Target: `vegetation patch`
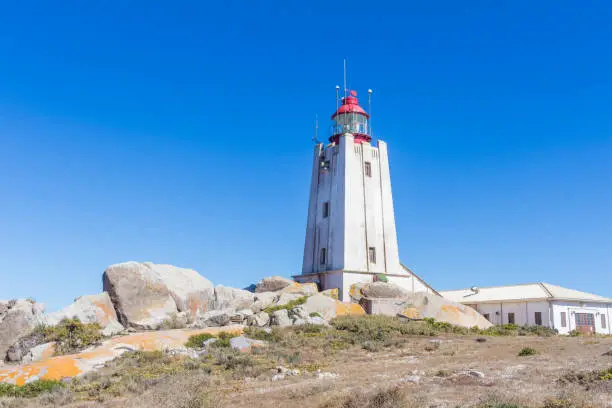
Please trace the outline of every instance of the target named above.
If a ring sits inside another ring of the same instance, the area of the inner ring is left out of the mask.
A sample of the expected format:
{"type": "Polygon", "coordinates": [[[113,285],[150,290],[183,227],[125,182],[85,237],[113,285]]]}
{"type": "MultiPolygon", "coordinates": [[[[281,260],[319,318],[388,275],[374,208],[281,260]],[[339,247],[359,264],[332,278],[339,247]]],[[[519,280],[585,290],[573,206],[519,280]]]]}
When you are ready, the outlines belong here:
{"type": "Polygon", "coordinates": [[[186,347],[196,349],[200,349],[204,347],[204,342],[210,339],[214,338],[216,337],[211,334],[207,333],[203,333],[199,334],[190,336],[188,340],[185,344],[186,347]]]}
{"type": "Polygon", "coordinates": [[[603,370],[596,370],[586,371],[580,372],[572,371],[562,376],[558,381],[559,383],[564,384],[578,384],[588,389],[595,385],[599,383],[605,382],[612,381],[612,366],[608,368],[603,370]]]}
{"type": "Polygon", "coordinates": [[[528,347],[524,347],[519,351],[518,356],[529,356],[537,354],[537,352],[534,348],[528,347]]]}
{"type": "Polygon", "coordinates": [[[100,327],[97,323],[85,324],[81,322],[77,317],[73,319],[64,319],[55,326],[39,326],[29,335],[39,338],[39,344],[50,342],[56,342],[56,355],[71,354],[93,345],[99,344],[102,338],[100,331],[100,327]]]}
{"type": "Polygon", "coordinates": [[[264,312],[271,314],[276,311],[286,309],[286,310],[290,310],[307,302],[308,296],[303,296],[301,297],[291,301],[284,305],[276,305],[268,307],[264,309],[264,312]]]}
{"type": "Polygon", "coordinates": [[[21,386],[0,383],[0,397],[29,398],[37,397],[41,394],[53,391],[64,387],[66,386],[62,382],[51,380],[38,380],[21,386]]]}

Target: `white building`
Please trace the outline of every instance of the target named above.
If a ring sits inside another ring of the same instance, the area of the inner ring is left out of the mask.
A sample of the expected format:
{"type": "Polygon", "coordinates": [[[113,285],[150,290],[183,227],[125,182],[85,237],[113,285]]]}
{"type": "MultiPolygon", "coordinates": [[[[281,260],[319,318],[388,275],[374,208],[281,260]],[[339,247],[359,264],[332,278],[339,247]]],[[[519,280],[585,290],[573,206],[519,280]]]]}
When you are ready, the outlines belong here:
{"type": "Polygon", "coordinates": [[[434,291],[426,283],[400,264],[392,195],[387,144],[379,139],[375,147],[371,142],[370,116],[359,105],[355,92],[351,91],[349,95],[341,99],[342,103],[332,117],[333,131],[328,144],[319,143],[314,148],[308,216],[302,274],[293,277],[299,282],[317,282],[322,289],[339,288],[340,300],[348,300],[348,291],[353,283],[373,281],[378,274],[385,274],[388,280],[410,290],[423,291],[434,291]]]}
{"type": "Polygon", "coordinates": [[[494,324],[541,325],[556,329],[562,334],[567,334],[573,330],[606,334],[612,334],[610,323],[612,315],[612,299],[599,296],[546,283],[533,283],[520,285],[489,287],[444,291],[439,293],[450,300],[470,306],[475,309],[494,324]]]}

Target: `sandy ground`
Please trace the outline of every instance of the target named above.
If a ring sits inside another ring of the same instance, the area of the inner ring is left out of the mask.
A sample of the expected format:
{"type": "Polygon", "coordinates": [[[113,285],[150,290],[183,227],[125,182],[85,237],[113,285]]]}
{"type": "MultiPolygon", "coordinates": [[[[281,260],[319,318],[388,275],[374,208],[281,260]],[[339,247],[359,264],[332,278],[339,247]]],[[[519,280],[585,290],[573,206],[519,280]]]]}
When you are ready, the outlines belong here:
{"type": "MultiPolygon", "coordinates": [[[[321,370],[339,374],[336,378],[318,379],[314,376],[303,376],[289,377],[283,381],[243,383],[236,388],[225,390],[224,406],[241,407],[318,407],[336,393],[381,389],[389,386],[398,385],[417,397],[427,406],[445,406],[470,405],[483,398],[493,395],[516,398],[530,404],[538,404],[547,398],[556,397],[566,390],[555,382],[559,377],[569,370],[582,370],[603,369],[612,366],[612,357],[601,355],[612,348],[612,338],[524,337],[487,337],[484,343],[477,342],[475,337],[439,337],[441,341],[439,349],[432,351],[424,350],[430,343],[431,338],[411,338],[401,347],[389,351],[374,353],[353,350],[341,352],[329,361],[321,370]],[[521,357],[516,356],[523,347],[532,347],[538,351],[538,355],[521,357]],[[461,374],[467,370],[475,370],[485,374],[482,378],[461,374]]],[[[590,394],[593,402],[602,407],[612,406],[612,387],[603,390],[579,391],[590,394]]]]}

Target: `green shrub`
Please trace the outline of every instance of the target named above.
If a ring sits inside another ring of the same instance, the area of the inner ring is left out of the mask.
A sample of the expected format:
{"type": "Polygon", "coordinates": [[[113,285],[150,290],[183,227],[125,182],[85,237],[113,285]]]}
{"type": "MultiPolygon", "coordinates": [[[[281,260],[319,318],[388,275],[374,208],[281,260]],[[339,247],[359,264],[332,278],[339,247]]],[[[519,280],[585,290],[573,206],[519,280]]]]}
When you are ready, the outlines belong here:
{"type": "Polygon", "coordinates": [[[208,340],[216,337],[208,333],[202,333],[200,334],[190,336],[188,340],[185,344],[185,346],[189,348],[198,349],[203,348],[203,343],[208,340]]]}
{"type": "Polygon", "coordinates": [[[61,382],[53,380],[38,380],[21,386],[17,386],[9,384],[0,383],[0,397],[32,398],[44,393],[50,392],[66,386],[61,382]]]}
{"type": "Polygon", "coordinates": [[[42,335],[42,339],[41,343],[52,342],[56,342],[56,354],[59,355],[73,353],[88,347],[99,343],[102,338],[100,331],[100,327],[97,323],[85,324],[81,322],[78,318],[72,319],[64,319],[55,326],[38,326],[29,336],[38,336],[42,335]]]}
{"type": "Polygon", "coordinates": [[[308,297],[309,296],[303,296],[301,297],[291,301],[284,305],[275,305],[264,309],[264,312],[271,314],[276,311],[286,309],[286,310],[290,310],[298,306],[303,304],[307,301],[308,297]]]}
{"type": "Polygon", "coordinates": [[[217,341],[211,344],[211,347],[218,348],[229,348],[231,347],[230,340],[231,338],[236,337],[236,335],[226,332],[219,332],[217,336],[217,341]]]}
{"type": "Polygon", "coordinates": [[[187,326],[184,320],[182,320],[178,317],[177,313],[173,313],[170,317],[164,320],[160,326],[160,330],[165,330],[182,329],[187,327],[187,326]]]}
{"type": "Polygon", "coordinates": [[[572,337],[577,337],[582,335],[583,334],[579,331],[577,330],[573,330],[569,332],[569,335],[572,337]]]}
{"type": "Polygon", "coordinates": [[[529,356],[537,354],[537,351],[534,349],[530,347],[524,347],[519,351],[518,356],[529,356]]]}
{"type": "Polygon", "coordinates": [[[284,337],[282,332],[281,332],[280,328],[276,327],[272,328],[269,332],[265,330],[259,328],[251,327],[247,327],[244,331],[245,335],[253,339],[276,343],[281,341],[284,337]]]}
{"type": "Polygon", "coordinates": [[[309,316],[314,318],[315,317],[323,318],[323,316],[319,313],[317,312],[313,312],[309,314],[309,316]]]}

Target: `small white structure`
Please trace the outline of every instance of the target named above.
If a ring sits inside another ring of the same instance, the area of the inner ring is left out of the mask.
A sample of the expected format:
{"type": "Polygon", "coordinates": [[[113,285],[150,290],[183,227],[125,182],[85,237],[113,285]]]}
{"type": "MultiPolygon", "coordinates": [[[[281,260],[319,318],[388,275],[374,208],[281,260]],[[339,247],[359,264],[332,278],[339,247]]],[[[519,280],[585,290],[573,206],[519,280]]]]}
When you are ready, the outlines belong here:
{"type": "Polygon", "coordinates": [[[302,274],[293,277],[297,282],[317,282],[322,290],[338,287],[340,300],[348,300],[350,286],[355,283],[373,281],[378,274],[385,274],[389,281],[413,291],[434,291],[431,287],[400,264],[392,195],[387,144],[379,139],[376,147],[371,144],[370,116],[358,103],[356,92],[352,91],[341,99],[342,103],[331,118],[334,122],[329,144],[318,143],[314,148],[308,216],[303,262],[302,274]]]}
{"type": "Polygon", "coordinates": [[[492,323],[497,325],[511,323],[519,325],[541,325],[553,328],[562,334],[567,334],[571,331],[576,330],[588,333],[612,334],[610,319],[612,315],[612,299],[547,283],[535,283],[531,284],[462,289],[458,290],[440,291],[440,294],[450,300],[470,306],[479,312],[492,323]]]}

